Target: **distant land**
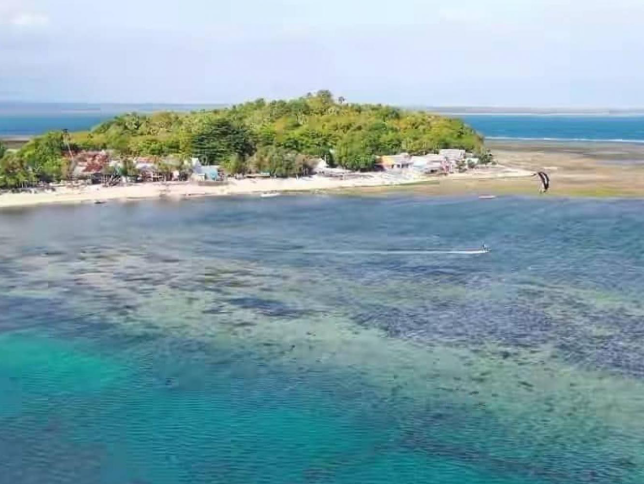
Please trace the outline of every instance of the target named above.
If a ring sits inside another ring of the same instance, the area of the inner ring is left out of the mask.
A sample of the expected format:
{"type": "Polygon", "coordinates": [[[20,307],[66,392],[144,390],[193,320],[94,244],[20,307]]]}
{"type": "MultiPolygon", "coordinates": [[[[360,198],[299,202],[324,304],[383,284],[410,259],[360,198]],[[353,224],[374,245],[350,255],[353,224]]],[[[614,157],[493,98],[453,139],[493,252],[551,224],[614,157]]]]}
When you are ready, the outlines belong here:
{"type": "Polygon", "coordinates": [[[119,114],[129,112],[151,113],[161,111],[177,111],[181,112],[201,110],[210,110],[224,108],[230,104],[180,104],[158,103],[75,103],[53,102],[44,103],[32,102],[22,102],[0,101],[0,114],[6,115],[13,114],[81,113],[110,114],[119,114]]]}
{"type": "MultiPolygon", "coordinates": [[[[174,111],[183,112],[220,109],[232,106],[236,103],[191,103],[187,104],[177,103],[93,103],[71,102],[36,102],[0,101],[0,114],[70,113],[96,113],[115,114],[131,112],[151,113],[161,111],[174,111]]],[[[455,106],[408,105],[398,106],[405,109],[431,112],[447,115],[571,115],[605,116],[644,116],[644,108],[609,108],[605,107],[587,108],[546,107],[542,108],[528,107],[455,106]]]]}

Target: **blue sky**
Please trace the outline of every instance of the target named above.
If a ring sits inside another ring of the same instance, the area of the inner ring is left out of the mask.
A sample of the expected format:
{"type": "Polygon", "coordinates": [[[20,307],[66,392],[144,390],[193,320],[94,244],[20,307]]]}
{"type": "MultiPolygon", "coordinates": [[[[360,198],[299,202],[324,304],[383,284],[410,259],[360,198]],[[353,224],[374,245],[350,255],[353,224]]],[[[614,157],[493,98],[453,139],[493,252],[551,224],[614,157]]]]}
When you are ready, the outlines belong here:
{"type": "Polygon", "coordinates": [[[0,0],[0,100],[113,102],[226,103],[258,98],[292,97],[325,88],[352,101],[368,101],[412,105],[451,105],[565,107],[644,107],[644,70],[640,61],[644,46],[644,2],[640,0],[323,0],[100,0],[0,0]]]}

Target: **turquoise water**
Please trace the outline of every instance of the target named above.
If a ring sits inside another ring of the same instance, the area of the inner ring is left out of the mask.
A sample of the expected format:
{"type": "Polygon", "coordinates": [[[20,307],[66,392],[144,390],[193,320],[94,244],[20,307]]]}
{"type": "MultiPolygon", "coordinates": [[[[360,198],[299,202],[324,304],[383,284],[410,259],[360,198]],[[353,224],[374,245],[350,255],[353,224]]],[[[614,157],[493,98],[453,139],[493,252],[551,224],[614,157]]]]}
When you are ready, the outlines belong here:
{"type": "Polygon", "coordinates": [[[3,113],[0,109],[0,137],[21,136],[30,136],[42,134],[49,131],[59,131],[66,129],[73,131],[81,131],[88,130],[115,116],[117,114],[97,113],[91,112],[49,113],[40,113],[36,114],[24,113],[14,113],[16,114],[3,113]]]}
{"type": "Polygon", "coordinates": [[[0,211],[0,483],[326,483],[559,484],[644,482],[644,303],[644,229],[641,223],[643,201],[498,198],[493,200],[405,197],[283,197],[270,199],[250,198],[53,207],[0,211]],[[443,254],[435,252],[476,249],[484,242],[493,249],[489,254],[443,254]]]}
{"type": "Polygon", "coordinates": [[[221,105],[167,104],[95,104],[73,103],[22,103],[0,102],[0,137],[25,136],[30,136],[42,134],[48,131],[58,131],[64,129],[72,131],[81,131],[88,130],[117,115],[130,112],[150,113],[163,110],[182,111],[188,111],[221,107],[221,105]]]}
{"type": "Polygon", "coordinates": [[[463,115],[458,116],[479,132],[491,139],[542,140],[613,142],[644,143],[644,116],[613,116],[547,115],[463,115]]]}

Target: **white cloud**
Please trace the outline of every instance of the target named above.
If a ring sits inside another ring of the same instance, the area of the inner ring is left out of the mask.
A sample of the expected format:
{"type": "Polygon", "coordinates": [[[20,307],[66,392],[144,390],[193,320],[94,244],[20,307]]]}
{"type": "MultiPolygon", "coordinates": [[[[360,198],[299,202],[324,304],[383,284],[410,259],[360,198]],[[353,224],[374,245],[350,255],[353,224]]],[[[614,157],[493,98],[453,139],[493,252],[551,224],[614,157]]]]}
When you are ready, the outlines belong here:
{"type": "Polygon", "coordinates": [[[35,28],[47,26],[50,22],[49,18],[45,15],[34,13],[20,13],[15,15],[11,19],[11,24],[17,27],[26,28],[35,28]]]}

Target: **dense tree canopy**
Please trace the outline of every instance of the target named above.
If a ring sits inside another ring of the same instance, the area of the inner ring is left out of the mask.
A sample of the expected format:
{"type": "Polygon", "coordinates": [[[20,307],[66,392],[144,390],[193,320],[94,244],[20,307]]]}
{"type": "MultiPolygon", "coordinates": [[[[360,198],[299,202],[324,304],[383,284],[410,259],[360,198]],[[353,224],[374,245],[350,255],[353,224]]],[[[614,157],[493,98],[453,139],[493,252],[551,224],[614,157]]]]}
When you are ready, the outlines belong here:
{"type": "Polygon", "coordinates": [[[17,188],[34,183],[35,178],[24,160],[13,153],[7,152],[0,161],[0,187],[5,188],[17,188]]]}
{"type": "Polygon", "coordinates": [[[246,159],[263,148],[272,147],[283,149],[290,153],[327,158],[347,167],[371,168],[376,156],[406,151],[412,154],[425,154],[444,148],[461,148],[476,152],[483,151],[482,138],[462,121],[424,113],[412,112],[390,106],[353,104],[337,101],[328,90],[293,100],[268,102],[262,99],[219,110],[188,113],[158,113],[148,116],[134,113],[119,116],[86,133],[73,134],[74,143],[80,147],[97,149],[110,148],[129,154],[146,155],[164,155],[173,154],[200,157],[207,163],[227,163],[233,154],[246,159]],[[352,159],[357,154],[360,160],[352,159]]]}
{"type": "MultiPolygon", "coordinates": [[[[445,148],[459,148],[486,155],[482,138],[462,121],[388,106],[346,103],[341,97],[337,102],[329,91],[320,91],[294,100],[266,101],[262,99],[223,109],[185,113],[163,112],[147,115],[134,113],[118,116],[87,132],[71,133],[71,150],[90,150],[111,149],[124,157],[177,155],[184,158],[197,157],[207,164],[222,164],[228,173],[267,172],[275,176],[287,176],[306,173],[309,169],[306,159],[322,157],[332,164],[355,170],[372,170],[378,156],[406,151],[412,154],[426,154],[445,148]]],[[[65,154],[66,140],[62,133],[48,133],[29,142],[15,155],[35,180],[54,181],[65,177],[68,170],[65,154]]],[[[17,162],[11,158],[11,166],[17,162]]]]}
{"type": "Polygon", "coordinates": [[[65,148],[64,138],[62,132],[51,132],[42,136],[35,138],[26,144],[18,153],[18,157],[29,167],[33,175],[37,180],[45,182],[59,181],[67,176],[68,162],[63,155],[65,148]]]}

